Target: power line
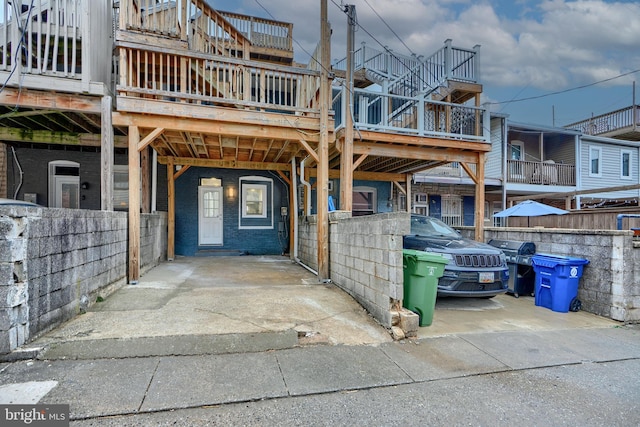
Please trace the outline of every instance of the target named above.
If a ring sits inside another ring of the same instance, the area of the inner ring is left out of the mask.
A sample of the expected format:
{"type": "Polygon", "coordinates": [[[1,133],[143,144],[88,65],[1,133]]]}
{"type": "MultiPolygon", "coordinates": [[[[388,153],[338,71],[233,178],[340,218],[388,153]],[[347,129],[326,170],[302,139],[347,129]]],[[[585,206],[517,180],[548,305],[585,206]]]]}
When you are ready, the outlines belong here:
{"type": "Polygon", "coordinates": [[[407,45],[404,41],[393,29],[368,1],[369,0],[364,0],[365,2],[372,10],[378,17],[387,27],[392,33],[402,44],[413,56],[415,54],[407,45]]]}
{"type": "Polygon", "coordinates": [[[520,102],[543,98],[560,94],[562,94],[577,90],[582,89],[604,83],[623,77],[640,72],[640,68],[632,71],[618,75],[617,76],[605,79],[587,84],[574,87],[559,91],[553,92],[548,93],[540,95],[522,98],[509,100],[510,101],[487,102],[487,104],[494,105],[506,104],[516,102],[520,102]]]}

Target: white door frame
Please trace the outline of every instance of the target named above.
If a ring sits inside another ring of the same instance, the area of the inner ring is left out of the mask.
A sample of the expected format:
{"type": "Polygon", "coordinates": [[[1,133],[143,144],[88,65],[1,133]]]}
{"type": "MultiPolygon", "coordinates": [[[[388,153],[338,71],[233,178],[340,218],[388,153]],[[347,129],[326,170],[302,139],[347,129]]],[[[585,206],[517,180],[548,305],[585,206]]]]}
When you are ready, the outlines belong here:
{"type": "Polygon", "coordinates": [[[217,245],[223,245],[223,188],[218,186],[198,186],[198,246],[217,245]],[[211,207],[212,211],[208,213],[210,216],[205,216],[203,197],[206,192],[213,192],[217,194],[218,206],[211,207]]]}

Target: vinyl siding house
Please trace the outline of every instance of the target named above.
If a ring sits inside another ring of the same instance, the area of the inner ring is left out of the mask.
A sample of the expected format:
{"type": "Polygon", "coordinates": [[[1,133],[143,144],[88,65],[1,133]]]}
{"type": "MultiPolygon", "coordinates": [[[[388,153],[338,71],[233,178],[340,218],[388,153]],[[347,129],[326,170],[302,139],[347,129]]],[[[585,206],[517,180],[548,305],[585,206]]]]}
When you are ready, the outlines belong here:
{"type": "MultiPolygon", "coordinates": [[[[578,130],[549,127],[510,122],[506,116],[491,115],[491,133],[492,149],[487,158],[485,173],[486,193],[485,221],[494,225],[499,225],[505,222],[497,219],[491,221],[492,214],[505,209],[509,198],[597,189],[620,186],[632,186],[640,183],[638,142],[586,135],[578,130]]],[[[415,174],[414,179],[414,211],[438,216],[452,225],[467,225],[472,223],[473,207],[470,201],[470,188],[464,188],[472,182],[462,169],[453,163],[415,174]],[[456,211],[447,216],[442,215],[443,208],[456,211]],[[442,196],[443,190],[454,194],[442,196]],[[459,184],[453,188],[450,184],[459,184]]],[[[622,191],[597,193],[586,195],[576,195],[569,207],[561,198],[549,199],[545,202],[572,209],[632,203],[639,197],[639,189],[630,189],[622,191]]]]}

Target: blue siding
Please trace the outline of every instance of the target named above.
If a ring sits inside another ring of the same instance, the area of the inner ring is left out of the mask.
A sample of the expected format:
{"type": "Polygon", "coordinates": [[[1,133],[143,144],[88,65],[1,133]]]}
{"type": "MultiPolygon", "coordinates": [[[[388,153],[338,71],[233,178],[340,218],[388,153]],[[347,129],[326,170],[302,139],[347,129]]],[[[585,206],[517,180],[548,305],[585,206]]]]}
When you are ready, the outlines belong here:
{"type": "MultiPolygon", "coordinates": [[[[391,191],[389,182],[375,181],[362,181],[354,180],[353,187],[370,187],[376,189],[376,197],[377,213],[385,213],[393,211],[393,207],[389,206],[390,202],[390,191],[391,191]]],[[[333,191],[329,192],[329,195],[332,196],[336,209],[340,209],[340,179],[333,179],[333,191]]],[[[316,190],[314,189],[311,193],[312,198],[311,203],[312,214],[317,214],[316,201],[316,190]]],[[[315,183],[315,178],[309,181],[313,184],[315,183]]]]}
{"type": "Polygon", "coordinates": [[[475,208],[475,196],[463,196],[463,226],[474,226],[475,208]]]}
{"type": "Polygon", "coordinates": [[[193,256],[200,249],[213,249],[236,250],[255,255],[280,254],[288,252],[288,232],[279,232],[281,222],[284,222],[284,229],[288,230],[288,217],[284,218],[280,216],[280,207],[284,206],[289,208],[288,195],[288,188],[278,177],[266,172],[202,168],[192,167],[176,181],[176,255],[193,256]],[[241,201],[241,195],[239,187],[239,178],[247,176],[263,176],[273,180],[273,190],[271,196],[273,200],[273,211],[269,213],[274,216],[272,229],[239,229],[239,205],[241,201]],[[206,178],[213,177],[222,179],[223,193],[223,246],[198,246],[198,187],[200,178],[206,178]],[[229,198],[227,190],[231,187],[235,190],[233,198],[229,198]]]}

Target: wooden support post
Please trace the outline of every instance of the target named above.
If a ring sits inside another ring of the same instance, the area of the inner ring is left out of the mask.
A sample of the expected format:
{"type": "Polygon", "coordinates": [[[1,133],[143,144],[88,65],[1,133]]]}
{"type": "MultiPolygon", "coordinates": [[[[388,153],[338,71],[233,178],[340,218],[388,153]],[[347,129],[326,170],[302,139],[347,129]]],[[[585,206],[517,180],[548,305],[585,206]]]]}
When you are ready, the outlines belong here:
{"type": "Polygon", "coordinates": [[[138,282],[140,275],[140,155],[137,148],[140,139],[139,128],[136,126],[129,126],[129,141],[128,156],[129,166],[128,170],[129,186],[129,210],[128,214],[129,220],[129,281],[132,285],[138,282]]]}
{"type": "Polygon", "coordinates": [[[113,211],[113,174],[114,152],[114,133],[112,123],[112,96],[104,96],[101,101],[101,188],[101,210],[106,211],[113,211]]]}
{"type": "Polygon", "coordinates": [[[328,145],[329,139],[328,135],[329,117],[329,93],[330,89],[328,71],[330,67],[330,39],[327,4],[327,0],[322,0],[321,5],[321,67],[320,90],[320,135],[318,149],[319,162],[318,166],[317,211],[317,244],[318,280],[323,282],[329,280],[328,215],[328,145]]]}
{"type": "Polygon", "coordinates": [[[484,229],[485,195],[485,153],[479,151],[478,156],[478,161],[476,169],[475,207],[475,240],[479,242],[484,242],[484,229]]]}
{"type": "Polygon", "coordinates": [[[175,176],[174,157],[169,157],[167,161],[168,198],[168,219],[167,254],[168,261],[172,261],[175,257],[175,176]]]}

